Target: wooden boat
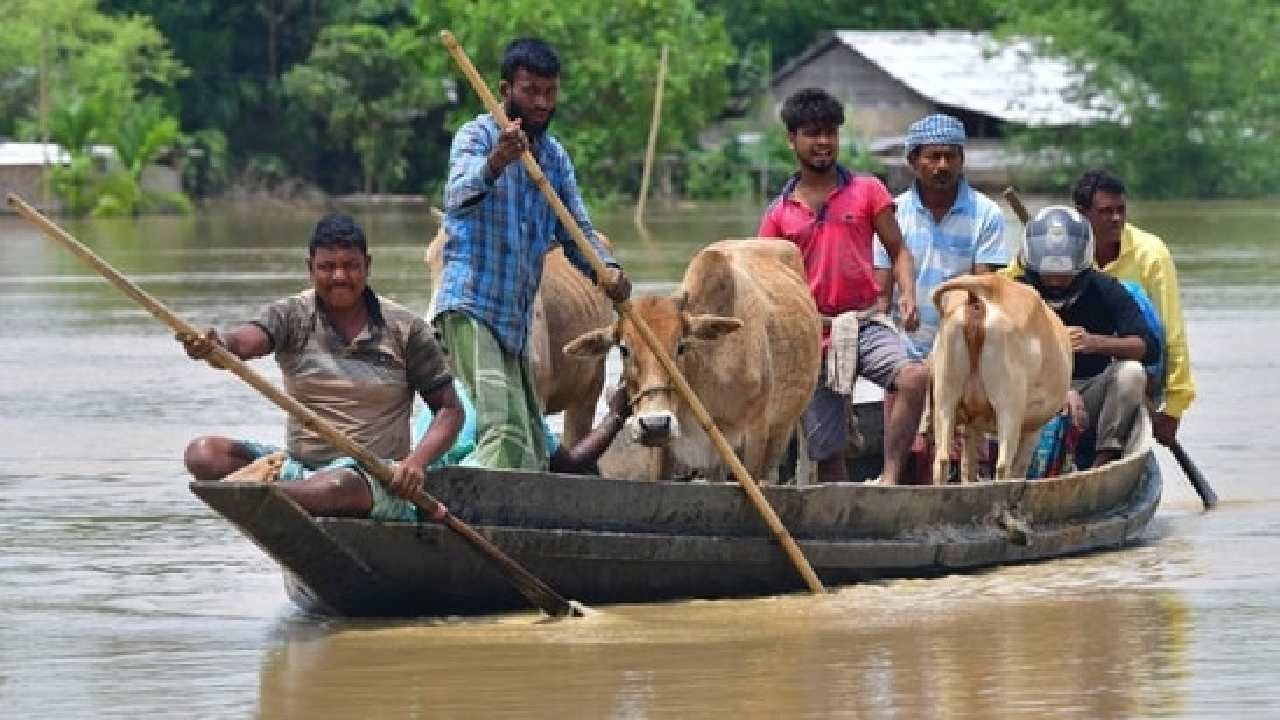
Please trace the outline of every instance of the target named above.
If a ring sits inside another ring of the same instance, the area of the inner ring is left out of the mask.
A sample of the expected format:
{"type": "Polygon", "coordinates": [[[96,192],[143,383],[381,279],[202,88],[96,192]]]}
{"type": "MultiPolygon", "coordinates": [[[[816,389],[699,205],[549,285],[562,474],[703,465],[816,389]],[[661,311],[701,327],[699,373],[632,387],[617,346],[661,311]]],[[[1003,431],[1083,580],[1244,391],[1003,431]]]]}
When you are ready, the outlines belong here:
{"type": "MultiPolygon", "coordinates": [[[[645,482],[540,473],[453,468],[428,475],[428,491],[448,504],[452,511],[565,596],[589,604],[628,603],[681,599],[759,596],[803,590],[803,583],[736,483],[645,482]]],[[[1145,414],[1141,415],[1122,458],[1106,466],[1046,480],[1021,480],[938,486],[885,486],[863,483],[766,486],[763,491],[826,585],[836,586],[882,576],[919,576],[1117,548],[1137,542],[1159,504],[1162,483],[1145,414]]],[[[446,529],[438,525],[311,517],[274,486],[196,481],[190,488],[208,505],[236,525],[283,567],[289,596],[307,611],[350,616],[402,616],[484,614],[526,609],[528,604],[490,564],[446,529]]]]}

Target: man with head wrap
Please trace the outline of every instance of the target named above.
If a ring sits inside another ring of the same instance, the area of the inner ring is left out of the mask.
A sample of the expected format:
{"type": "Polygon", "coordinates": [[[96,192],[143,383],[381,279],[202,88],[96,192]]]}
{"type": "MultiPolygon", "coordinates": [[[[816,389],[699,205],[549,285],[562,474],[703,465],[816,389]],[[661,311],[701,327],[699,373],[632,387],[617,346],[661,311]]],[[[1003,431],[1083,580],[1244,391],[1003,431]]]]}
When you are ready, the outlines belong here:
{"type": "MultiPolygon", "coordinates": [[[[969,185],[963,174],[967,134],[961,120],[944,114],[932,114],[910,125],[906,141],[906,158],[915,176],[912,186],[896,197],[896,218],[902,233],[904,246],[910,252],[914,262],[916,305],[919,310],[919,327],[906,333],[908,349],[914,359],[923,359],[930,353],[938,328],[939,313],[930,300],[935,287],[952,278],[969,273],[982,274],[1006,265],[1010,260],[1004,237],[1004,217],[996,203],[969,185]]],[[[895,290],[888,255],[877,242],[875,259],[876,275],[881,288],[881,303],[890,308],[895,306],[890,301],[895,290]]]]}
{"type": "Polygon", "coordinates": [[[1022,280],[1035,288],[1068,328],[1073,351],[1073,377],[1068,403],[1077,421],[1087,418],[1089,427],[1082,438],[1082,446],[1095,448],[1093,466],[1099,466],[1119,457],[1145,396],[1146,374],[1142,364],[1155,362],[1161,350],[1137,303],[1120,282],[1096,270],[1093,264],[1094,242],[1089,222],[1073,208],[1052,205],[1038,212],[1026,225],[1019,260],[1024,270],[1022,280]]]}

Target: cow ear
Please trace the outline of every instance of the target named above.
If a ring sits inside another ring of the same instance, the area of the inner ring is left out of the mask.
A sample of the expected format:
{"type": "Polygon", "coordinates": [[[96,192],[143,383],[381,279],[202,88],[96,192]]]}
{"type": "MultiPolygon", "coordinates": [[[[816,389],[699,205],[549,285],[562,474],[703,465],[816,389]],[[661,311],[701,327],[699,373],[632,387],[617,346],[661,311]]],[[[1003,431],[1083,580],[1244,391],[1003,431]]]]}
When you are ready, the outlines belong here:
{"type": "Polygon", "coordinates": [[[738,330],[743,326],[743,321],[737,318],[711,315],[686,315],[686,321],[688,329],[688,336],[694,340],[709,341],[716,340],[725,335],[738,330]]]}
{"type": "Polygon", "coordinates": [[[591,357],[605,354],[615,344],[614,330],[611,326],[586,332],[568,343],[562,348],[565,355],[575,357],[591,357]]]}
{"type": "Polygon", "coordinates": [[[687,289],[679,288],[671,294],[671,299],[675,306],[677,312],[682,313],[685,311],[688,301],[689,294],[687,289]]]}
{"type": "Polygon", "coordinates": [[[731,259],[725,252],[712,248],[705,248],[695,256],[685,274],[682,284],[688,294],[688,303],[680,310],[718,315],[727,315],[734,312],[736,293],[736,281],[731,259]]]}

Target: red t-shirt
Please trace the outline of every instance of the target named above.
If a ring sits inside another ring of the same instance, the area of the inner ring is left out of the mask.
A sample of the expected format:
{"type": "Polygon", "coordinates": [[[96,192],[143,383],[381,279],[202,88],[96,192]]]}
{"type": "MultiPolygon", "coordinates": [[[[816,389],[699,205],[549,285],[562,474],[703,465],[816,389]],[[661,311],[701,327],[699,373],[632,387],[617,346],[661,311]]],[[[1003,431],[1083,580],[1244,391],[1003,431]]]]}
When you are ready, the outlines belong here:
{"type": "Polygon", "coordinates": [[[880,290],[874,276],[873,257],[874,217],[885,209],[894,207],[894,199],[880,180],[871,175],[855,175],[840,166],[837,185],[828,196],[825,205],[815,212],[792,195],[800,176],[794,176],[784,187],[780,195],[764,214],[757,236],[782,238],[797,244],[802,254],[809,286],[819,312],[828,316],[866,309],[874,303],[880,290]]]}

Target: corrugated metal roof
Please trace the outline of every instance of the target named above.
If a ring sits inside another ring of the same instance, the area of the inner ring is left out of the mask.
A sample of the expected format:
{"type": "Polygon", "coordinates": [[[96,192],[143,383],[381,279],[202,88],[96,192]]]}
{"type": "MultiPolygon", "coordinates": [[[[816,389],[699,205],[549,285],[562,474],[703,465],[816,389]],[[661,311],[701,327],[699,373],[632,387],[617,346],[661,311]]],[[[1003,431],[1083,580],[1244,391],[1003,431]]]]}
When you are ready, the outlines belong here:
{"type": "MultiPolygon", "coordinates": [[[[33,166],[61,164],[66,164],[70,162],[70,156],[60,147],[54,143],[22,142],[0,142],[0,166],[33,166]]],[[[100,157],[110,157],[114,151],[110,146],[102,145],[96,145],[91,148],[92,155],[100,157]]]]}
{"type": "Polygon", "coordinates": [[[997,41],[990,34],[961,31],[837,31],[835,38],[920,95],[935,103],[981,113],[1001,120],[1032,126],[1056,126],[1082,124],[1113,116],[1113,112],[1070,99],[1079,77],[1065,60],[1036,54],[1031,43],[1024,40],[997,41]]]}

